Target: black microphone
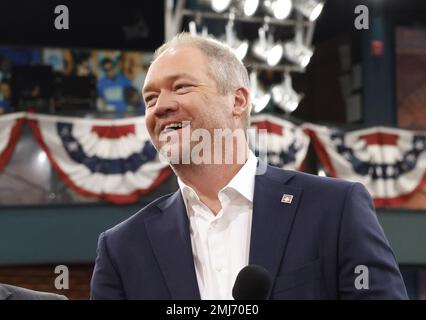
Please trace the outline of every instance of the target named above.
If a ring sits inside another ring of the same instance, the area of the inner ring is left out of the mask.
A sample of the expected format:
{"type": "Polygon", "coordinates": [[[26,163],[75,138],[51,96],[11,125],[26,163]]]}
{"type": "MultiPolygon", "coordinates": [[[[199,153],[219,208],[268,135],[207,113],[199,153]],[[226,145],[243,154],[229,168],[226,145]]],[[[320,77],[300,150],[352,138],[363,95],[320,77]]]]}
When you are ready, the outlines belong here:
{"type": "Polygon", "coordinates": [[[266,300],[269,296],[270,291],[272,286],[272,280],[270,275],[268,271],[264,268],[258,265],[248,265],[241,270],[238,275],[236,279],[235,283],[233,287],[232,294],[235,300],[266,300]]]}

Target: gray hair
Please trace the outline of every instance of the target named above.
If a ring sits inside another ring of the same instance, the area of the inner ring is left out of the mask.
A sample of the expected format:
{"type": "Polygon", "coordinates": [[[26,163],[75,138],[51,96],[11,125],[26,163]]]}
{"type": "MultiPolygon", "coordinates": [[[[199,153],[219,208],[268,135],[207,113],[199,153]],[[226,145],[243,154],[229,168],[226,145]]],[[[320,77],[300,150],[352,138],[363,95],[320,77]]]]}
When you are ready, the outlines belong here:
{"type": "MultiPolygon", "coordinates": [[[[209,70],[217,85],[219,93],[224,95],[228,94],[238,87],[250,88],[250,83],[247,70],[243,63],[240,61],[228,46],[211,37],[205,37],[198,35],[194,35],[184,32],[177,35],[157,49],[154,54],[154,60],[158,58],[161,54],[170,48],[182,45],[187,45],[196,47],[205,54],[209,61],[209,70]]],[[[250,125],[251,99],[249,95],[248,102],[248,107],[246,113],[245,126],[247,129],[250,125]]]]}

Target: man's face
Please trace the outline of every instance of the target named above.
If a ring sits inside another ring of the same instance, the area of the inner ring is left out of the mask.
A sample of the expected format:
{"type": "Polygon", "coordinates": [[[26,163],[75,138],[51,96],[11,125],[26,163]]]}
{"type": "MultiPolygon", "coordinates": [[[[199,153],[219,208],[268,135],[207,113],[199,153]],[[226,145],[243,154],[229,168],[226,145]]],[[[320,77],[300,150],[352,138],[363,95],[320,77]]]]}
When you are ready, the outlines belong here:
{"type": "Polygon", "coordinates": [[[0,92],[3,96],[3,98],[7,100],[10,99],[11,95],[10,85],[7,83],[1,83],[0,86],[0,92]]]}
{"type": "Polygon", "coordinates": [[[115,76],[115,72],[114,67],[112,63],[105,63],[103,67],[105,73],[108,78],[114,78],[115,76]]]}
{"type": "MultiPolygon", "coordinates": [[[[167,143],[165,138],[169,135],[179,135],[181,144],[182,129],[166,129],[167,125],[184,121],[190,121],[190,132],[200,128],[207,129],[213,138],[213,129],[226,128],[234,129],[235,123],[233,119],[233,94],[221,95],[218,91],[216,82],[209,71],[207,58],[198,48],[191,46],[179,46],[167,50],[156,59],[148,70],[143,91],[143,95],[146,106],[146,125],[152,141],[158,151],[167,143]]],[[[196,143],[191,143],[191,149],[196,143]]],[[[188,152],[188,149],[181,152],[188,152]]]]}

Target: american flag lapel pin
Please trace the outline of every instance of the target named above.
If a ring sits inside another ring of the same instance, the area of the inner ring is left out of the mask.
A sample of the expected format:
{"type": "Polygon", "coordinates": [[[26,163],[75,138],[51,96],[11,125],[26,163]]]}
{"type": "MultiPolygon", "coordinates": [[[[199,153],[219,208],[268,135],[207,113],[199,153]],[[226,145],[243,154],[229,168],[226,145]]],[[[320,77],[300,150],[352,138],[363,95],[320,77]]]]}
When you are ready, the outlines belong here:
{"type": "Polygon", "coordinates": [[[283,194],[281,201],[282,203],[291,204],[293,199],[293,195],[287,194],[283,194]]]}

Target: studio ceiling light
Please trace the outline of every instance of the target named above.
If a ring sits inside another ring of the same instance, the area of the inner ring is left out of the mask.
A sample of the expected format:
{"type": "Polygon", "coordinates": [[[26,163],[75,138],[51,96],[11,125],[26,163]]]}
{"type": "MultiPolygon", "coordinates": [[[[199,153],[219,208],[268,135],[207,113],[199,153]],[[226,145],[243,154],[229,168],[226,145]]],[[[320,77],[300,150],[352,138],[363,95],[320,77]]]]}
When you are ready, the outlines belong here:
{"type": "Polygon", "coordinates": [[[240,61],[242,61],[246,55],[248,50],[249,45],[248,41],[244,40],[245,41],[236,40],[239,42],[233,45],[235,46],[231,48],[235,54],[240,61]]]}
{"type": "Polygon", "coordinates": [[[240,2],[240,6],[245,16],[253,16],[257,10],[259,5],[259,0],[241,0],[240,2]]]}
{"type": "Polygon", "coordinates": [[[303,68],[304,68],[309,64],[310,60],[313,55],[313,50],[309,48],[303,44],[294,40],[284,44],[284,56],[290,61],[303,68]]]}
{"type": "Polygon", "coordinates": [[[262,111],[268,104],[271,98],[271,96],[269,93],[265,93],[263,89],[259,86],[257,79],[257,75],[255,71],[250,72],[250,87],[251,85],[250,91],[252,95],[253,114],[254,113],[258,113],[262,111]]]}
{"type": "Polygon", "coordinates": [[[197,27],[197,23],[194,21],[190,21],[188,25],[189,27],[189,31],[191,34],[192,35],[200,35],[204,37],[207,37],[208,35],[208,30],[206,26],[202,26],[201,28],[201,32],[199,32],[196,30],[200,28],[197,27]]]}
{"type": "Polygon", "coordinates": [[[319,16],[321,13],[324,6],[324,2],[316,0],[294,0],[294,7],[302,14],[311,21],[315,21],[319,16]]]}
{"type": "Polygon", "coordinates": [[[278,43],[274,43],[273,37],[271,33],[266,38],[266,30],[269,28],[265,25],[258,29],[259,39],[253,44],[253,54],[258,58],[265,61],[268,65],[272,66],[276,66],[280,61],[283,55],[284,50],[282,45],[278,43]]]}
{"type": "Polygon", "coordinates": [[[282,45],[280,44],[272,44],[272,47],[268,50],[267,57],[267,64],[271,66],[276,66],[280,61],[282,59],[283,53],[284,50],[282,45]]]}
{"type": "Polygon", "coordinates": [[[227,45],[228,45],[237,57],[239,60],[243,60],[247,53],[249,45],[249,42],[246,40],[241,40],[237,38],[236,33],[234,29],[234,19],[235,17],[233,12],[231,12],[229,20],[225,28],[225,37],[227,45]]]}
{"type": "Polygon", "coordinates": [[[281,19],[282,20],[288,17],[292,9],[292,1],[290,0],[266,0],[262,3],[266,11],[277,19],[281,19]]]}
{"type": "Polygon", "coordinates": [[[295,111],[299,105],[303,95],[298,94],[293,88],[291,78],[289,74],[285,74],[283,82],[272,87],[272,97],[274,102],[285,112],[290,113],[295,111]]]}
{"type": "Polygon", "coordinates": [[[228,9],[232,1],[233,0],[211,0],[211,6],[214,11],[218,13],[221,13],[228,9]]]}

